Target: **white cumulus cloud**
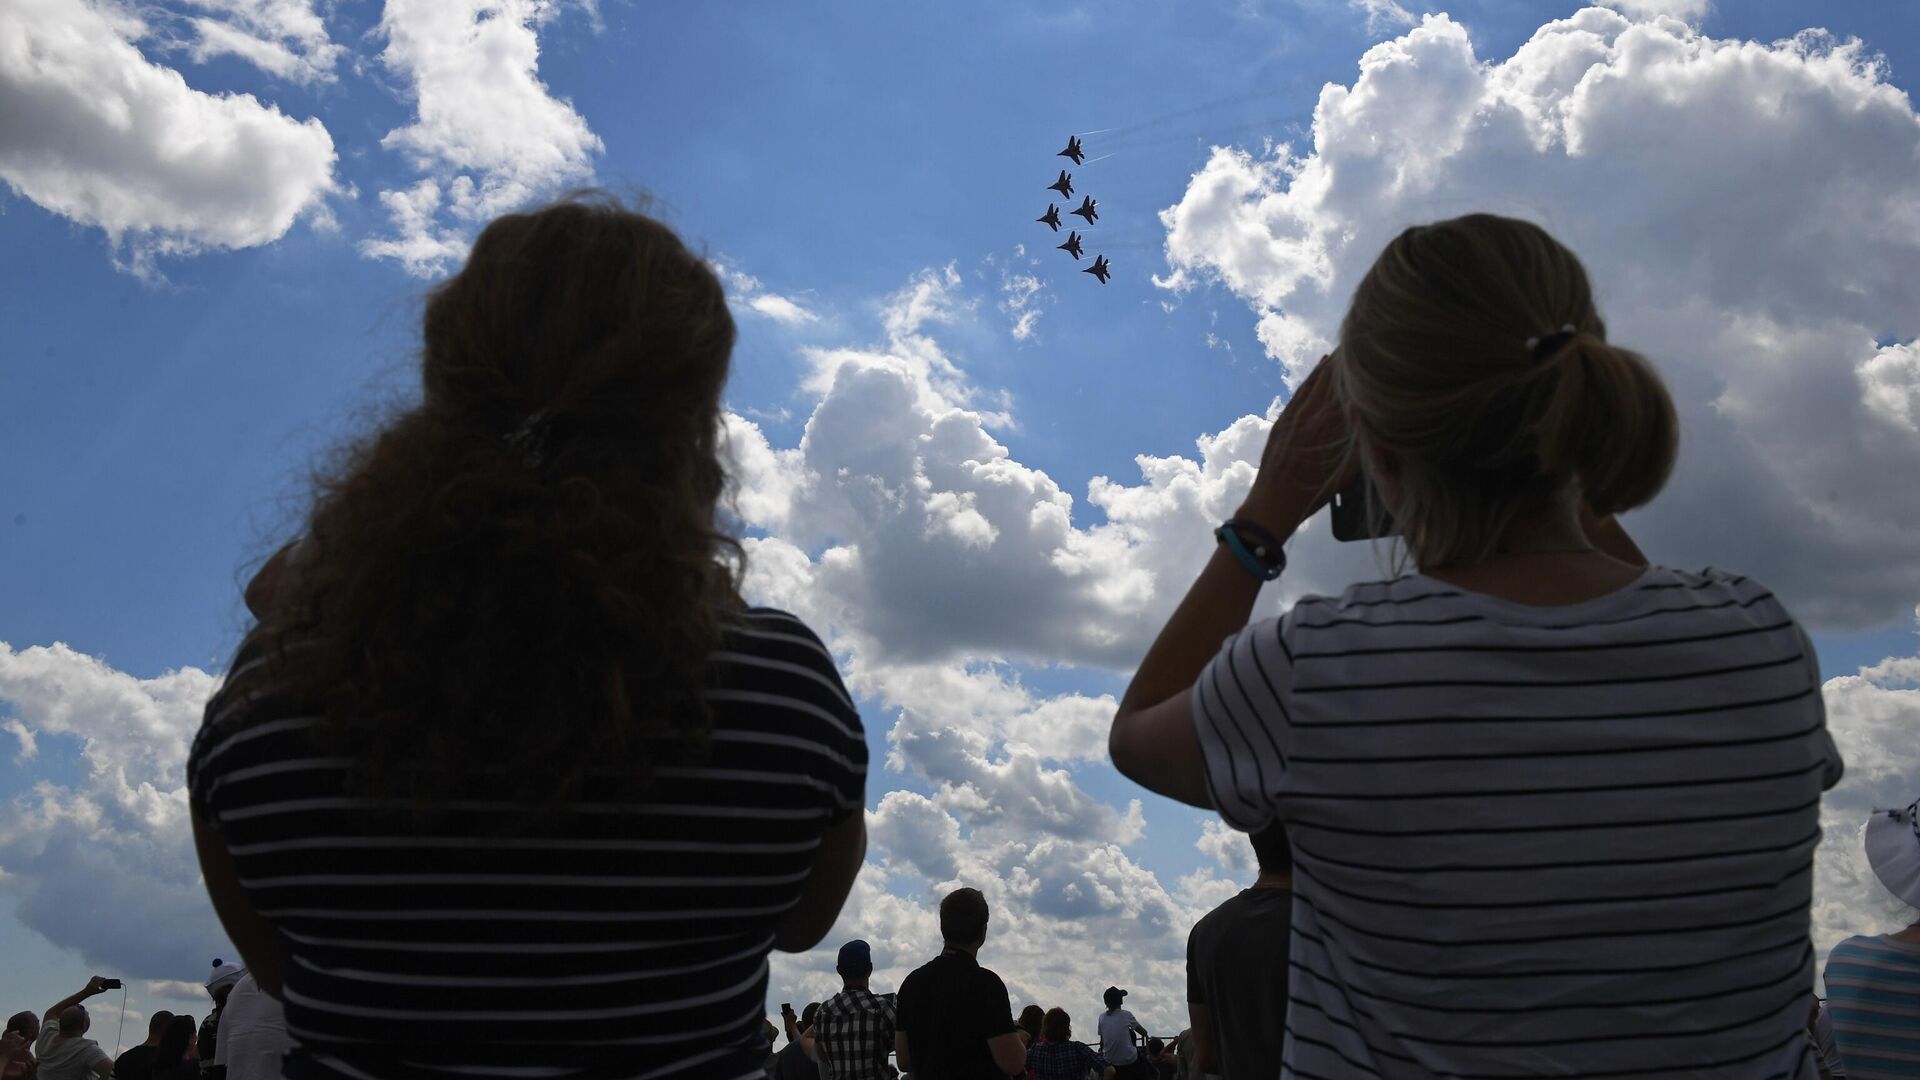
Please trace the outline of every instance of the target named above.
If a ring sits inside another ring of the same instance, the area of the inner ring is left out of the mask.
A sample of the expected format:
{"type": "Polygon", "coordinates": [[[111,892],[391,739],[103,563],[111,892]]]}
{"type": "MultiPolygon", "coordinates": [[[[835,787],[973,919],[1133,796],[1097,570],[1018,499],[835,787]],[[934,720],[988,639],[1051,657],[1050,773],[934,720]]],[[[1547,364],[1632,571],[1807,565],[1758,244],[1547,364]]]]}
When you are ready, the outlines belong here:
{"type": "Polygon", "coordinates": [[[554,96],[539,76],[539,30],[562,12],[558,0],[387,0],[379,30],[387,40],[381,63],[404,83],[416,109],[412,122],[388,132],[381,145],[404,155],[424,176],[408,189],[380,193],[398,235],[369,239],[360,246],[369,257],[395,259],[416,276],[433,276],[445,271],[466,249],[470,232],[484,221],[564,186],[590,180],[602,142],[568,101],[554,96]]]}
{"type": "Polygon", "coordinates": [[[177,70],[150,61],[134,43],[147,33],[145,24],[117,10],[77,0],[9,0],[0,6],[0,174],[14,192],[55,214],[103,231],[135,272],[151,273],[158,257],[262,245],[279,239],[302,217],[327,222],[326,198],[336,191],[334,141],[318,119],[298,121],[249,94],[211,94],[192,89],[177,70]]]}
{"type": "Polygon", "coordinates": [[[207,957],[231,952],[201,885],[189,825],[184,769],[189,743],[219,677],[196,668],[184,668],[149,679],[138,679],[62,644],[17,649],[0,641],[0,712],[12,713],[7,726],[26,744],[40,743],[34,766],[46,767],[57,745],[66,759],[76,746],[85,774],[70,786],[42,778],[5,808],[5,828],[0,830],[0,887],[19,921],[99,968],[162,981],[203,971],[207,957]]]}
{"type": "Polygon", "coordinates": [[[330,39],[321,15],[311,0],[187,0],[193,37],[190,49],[195,60],[202,62],[223,55],[233,55],[277,77],[304,84],[335,82],[334,69],[347,50],[330,39]]]}
{"type": "Polygon", "coordinates": [[[1823,687],[1829,725],[1846,765],[1846,776],[1822,801],[1823,840],[1816,854],[1814,926],[1816,948],[1822,957],[1839,941],[1850,935],[1883,933],[1902,928],[1919,916],[1885,889],[1871,870],[1864,853],[1865,826],[1873,810],[1905,807],[1920,796],[1920,765],[1916,760],[1914,734],[1920,727],[1920,656],[1892,657],[1850,675],[1829,679],[1823,687]]]}
{"type": "Polygon", "coordinates": [[[1808,623],[1831,629],[1882,626],[1902,616],[1920,592],[1920,560],[1908,539],[1920,526],[1920,489],[1885,482],[1920,470],[1920,440],[1912,419],[1913,341],[1920,336],[1920,116],[1865,45],[1812,31],[1773,44],[1712,39],[1673,18],[1638,21],[1608,8],[1590,8],[1542,26],[1508,58],[1480,58],[1465,27],[1440,14],[1363,55],[1355,82],[1322,89],[1308,148],[1215,149],[1177,204],[1163,211],[1170,290],[1215,283],[1242,297],[1257,314],[1259,339],[1293,380],[1330,346],[1353,286],[1385,243],[1406,226],[1481,209],[1539,221],[1582,256],[1595,282],[1612,338],[1648,353],[1666,374],[1682,414],[1682,457],[1667,494],[1631,523],[1644,549],[1663,563],[1730,566],[1770,583],[1808,623]]]}

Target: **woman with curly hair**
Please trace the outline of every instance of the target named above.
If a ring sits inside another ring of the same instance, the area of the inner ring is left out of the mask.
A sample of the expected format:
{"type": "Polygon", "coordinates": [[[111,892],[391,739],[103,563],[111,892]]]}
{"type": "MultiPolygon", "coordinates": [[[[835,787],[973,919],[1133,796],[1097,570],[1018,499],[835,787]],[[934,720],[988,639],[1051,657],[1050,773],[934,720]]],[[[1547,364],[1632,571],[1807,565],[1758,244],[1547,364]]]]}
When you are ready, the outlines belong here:
{"type": "Polygon", "coordinates": [[[282,1000],[295,1046],[287,1077],[615,1076],[740,1077],[764,1073],[763,1011],[770,950],[805,951],[823,936],[841,907],[864,851],[865,735],[828,650],[791,614],[746,606],[737,595],[740,548],[715,517],[724,486],[721,404],[735,329],[716,275],[664,225],[604,199],[578,198],[490,223],[460,270],[427,300],[419,400],[347,451],[322,477],[301,540],[273,560],[248,591],[259,618],[210,704],[188,764],[192,814],[203,870],[218,913],[262,989],[282,1000]]]}

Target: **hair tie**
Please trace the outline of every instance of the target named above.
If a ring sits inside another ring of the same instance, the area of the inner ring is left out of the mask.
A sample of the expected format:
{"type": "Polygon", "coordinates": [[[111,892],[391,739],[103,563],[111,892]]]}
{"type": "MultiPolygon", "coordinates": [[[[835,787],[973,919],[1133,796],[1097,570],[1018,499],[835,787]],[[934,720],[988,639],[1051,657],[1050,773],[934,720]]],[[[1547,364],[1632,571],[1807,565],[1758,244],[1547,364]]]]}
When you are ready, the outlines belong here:
{"type": "Polygon", "coordinates": [[[1561,326],[1558,331],[1547,335],[1530,337],[1525,342],[1527,350],[1533,359],[1537,361],[1545,359],[1555,353],[1563,346],[1577,336],[1579,332],[1573,324],[1569,323],[1561,326]]]}
{"type": "Polygon", "coordinates": [[[543,410],[535,410],[516,428],[502,437],[502,442],[509,451],[517,453],[522,465],[530,469],[538,468],[545,460],[546,443],[551,425],[543,410]]]}

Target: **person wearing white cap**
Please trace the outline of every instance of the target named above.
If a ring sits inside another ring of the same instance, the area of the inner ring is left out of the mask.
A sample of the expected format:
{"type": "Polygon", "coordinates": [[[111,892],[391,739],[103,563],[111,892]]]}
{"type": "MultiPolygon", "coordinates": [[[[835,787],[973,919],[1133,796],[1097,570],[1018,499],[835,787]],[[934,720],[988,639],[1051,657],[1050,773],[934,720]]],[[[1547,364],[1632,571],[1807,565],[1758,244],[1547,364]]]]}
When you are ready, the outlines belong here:
{"type": "Polygon", "coordinates": [[[214,1006],[201,1025],[196,1037],[203,1071],[216,1080],[224,1076],[224,1063],[217,1058],[219,1023],[231,993],[247,970],[245,966],[231,963],[215,958],[212,965],[212,973],[205,986],[214,1006]]]}
{"type": "Polygon", "coordinates": [[[1878,879],[1908,908],[1909,924],[1905,929],[1883,935],[1850,937],[1835,947],[1828,957],[1824,975],[1834,1034],[1849,1080],[1920,1076],[1920,910],[1920,884],[1920,799],[1901,810],[1876,810],[1867,827],[1865,844],[1868,860],[1878,879]]]}

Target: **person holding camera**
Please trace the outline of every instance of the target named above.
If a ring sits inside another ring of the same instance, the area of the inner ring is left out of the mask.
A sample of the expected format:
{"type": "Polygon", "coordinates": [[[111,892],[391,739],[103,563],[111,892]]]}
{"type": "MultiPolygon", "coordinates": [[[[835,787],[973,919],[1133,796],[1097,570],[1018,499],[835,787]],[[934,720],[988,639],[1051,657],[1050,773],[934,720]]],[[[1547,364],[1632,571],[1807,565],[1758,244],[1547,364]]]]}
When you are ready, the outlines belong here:
{"type": "Polygon", "coordinates": [[[36,1080],[85,1080],[110,1077],[114,1060],[95,1040],[85,1037],[90,1027],[90,1014],[80,1002],[121,986],[120,980],[93,976],[83,989],[51,1006],[45,1011],[33,1052],[37,1061],[36,1080]]]}
{"type": "Polygon", "coordinates": [[[1402,232],[1357,286],[1334,353],[1307,374],[1276,421],[1246,503],[1217,533],[1219,546],[1139,666],[1113,720],[1109,750],[1119,770],[1150,789],[1218,813],[1243,832],[1283,822],[1294,855],[1285,1069],[1303,1076],[1511,1075],[1816,1076],[1802,1028],[1815,968],[1808,919],[1821,794],[1840,778],[1841,758],[1825,727],[1817,662],[1806,635],[1769,589],[1740,573],[1651,566],[1614,517],[1657,496],[1676,458],[1679,425],[1667,389],[1646,358],[1610,340],[1580,261],[1538,226],[1479,213],[1402,232]],[[1248,623],[1260,586],[1283,573],[1285,540],[1358,476],[1370,534],[1392,517],[1415,572],[1299,600],[1280,618],[1248,623]]]}

